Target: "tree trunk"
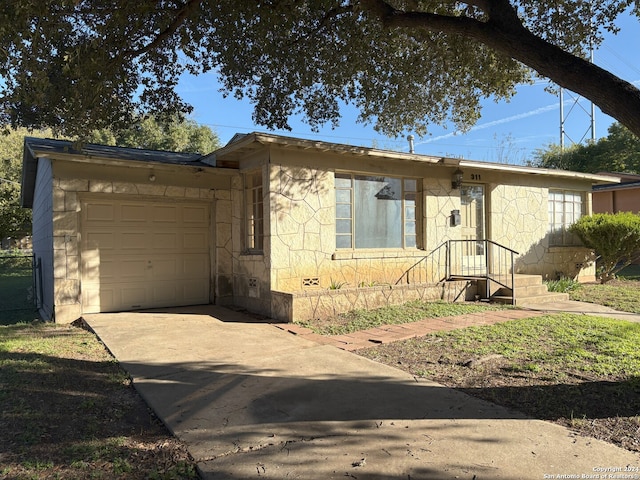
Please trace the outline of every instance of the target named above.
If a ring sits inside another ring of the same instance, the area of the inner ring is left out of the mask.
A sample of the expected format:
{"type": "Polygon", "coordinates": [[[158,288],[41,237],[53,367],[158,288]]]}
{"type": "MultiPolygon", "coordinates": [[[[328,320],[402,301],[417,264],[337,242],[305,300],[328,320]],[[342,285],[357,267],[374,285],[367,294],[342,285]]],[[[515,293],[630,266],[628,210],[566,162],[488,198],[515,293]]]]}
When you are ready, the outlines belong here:
{"type": "Polygon", "coordinates": [[[604,112],[617,120],[640,138],[640,89],[586,60],[571,54],[535,35],[525,27],[517,16],[517,12],[508,0],[472,1],[466,2],[486,11],[489,20],[485,22],[472,18],[461,16],[450,16],[421,12],[407,12],[396,10],[384,0],[361,0],[362,4],[381,19],[384,25],[391,28],[404,28],[408,31],[425,29],[431,31],[471,38],[502,54],[519,61],[560,86],[568,89],[590,100],[604,112]]]}
{"type": "Polygon", "coordinates": [[[490,24],[489,34],[477,39],[488,46],[521,62],[562,87],[566,88],[590,100],[600,108],[602,112],[614,118],[624,125],[637,136],[640,137],[640,90],[631,84],[617,77],[609,72],[586,60],[575,56],[537,37],[523,27],[515,31],[505,31],[490,24]]]}

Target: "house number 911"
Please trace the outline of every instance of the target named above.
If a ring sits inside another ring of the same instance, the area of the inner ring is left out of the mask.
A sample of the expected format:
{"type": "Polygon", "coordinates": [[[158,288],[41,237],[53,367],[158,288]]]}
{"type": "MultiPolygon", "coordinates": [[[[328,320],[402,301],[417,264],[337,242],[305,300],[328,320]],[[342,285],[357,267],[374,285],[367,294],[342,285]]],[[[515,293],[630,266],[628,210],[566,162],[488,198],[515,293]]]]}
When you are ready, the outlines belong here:
{"type": "Polygon", "coordinates": [[[479,174],[471,174],[471,180],[477,180],[477,181],[481,180],[481,175],[479,174]]]}

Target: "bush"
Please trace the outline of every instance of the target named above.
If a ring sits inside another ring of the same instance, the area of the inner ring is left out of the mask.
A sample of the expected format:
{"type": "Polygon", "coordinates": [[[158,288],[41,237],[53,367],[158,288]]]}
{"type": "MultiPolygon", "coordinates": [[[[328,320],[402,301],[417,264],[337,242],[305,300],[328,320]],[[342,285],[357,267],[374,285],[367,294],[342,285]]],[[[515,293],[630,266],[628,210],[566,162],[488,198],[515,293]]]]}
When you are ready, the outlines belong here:
{"type": "Polygon", "coordinates": [[[601,267],[598,273],[601,283],[605,283],[614,278],[616,273],[624,268],[640,257],[640,215],[629,212],[620,212],[615,214],[597,214],[582,217],[570,227],[570,231],[576,234],[586,246],[595,250],[600,259],[601,267]]]}
{"type": "Polygon", "coordinates": [[[571,291],[575,290],[581,286],[579,282],[571,278],[566,277],[562,277],[562,278],[545,282],[547,286],[549,292],[567,293],[571,291]]]}

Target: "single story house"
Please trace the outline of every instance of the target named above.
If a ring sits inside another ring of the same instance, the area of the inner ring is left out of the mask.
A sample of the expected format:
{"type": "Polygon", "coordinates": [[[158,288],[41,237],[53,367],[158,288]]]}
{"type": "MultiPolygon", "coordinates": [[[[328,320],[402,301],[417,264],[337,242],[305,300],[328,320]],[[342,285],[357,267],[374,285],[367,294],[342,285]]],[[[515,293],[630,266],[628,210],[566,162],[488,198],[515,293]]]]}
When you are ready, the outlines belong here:
{"type": "Polygon", "coordinates": [[[636,174],[618,173],[611,173],[607,172],[602,174],[620,179],[618,184],[608,184],[594,185],[592,194],[593,200],[593,213],[610,213],[625,212],[640,213],[640,175],[636,174]]]}
{"type": "Polygon", "coordinates": [[[563,274],[582,280],[594,280],[593,256],[566,229],[577,217],[592,212],[591,186],[619,181],[614,177],[379,150],[261,133],[236,135],[227,145],[206,156],[94,145],[75,145],[68,141],[25,138],[21,200],[24,207],[33,208],[33,249],[39,268],[39,307],[43,318],[69,323],[86,313],[120,311],[204,304],[232,305],[283,321],[303,320],[359,307],[370,307],[417,298],[478,299],[506,292],[515,299],[515,275],[529,274],[551,279],[563,274]]]}

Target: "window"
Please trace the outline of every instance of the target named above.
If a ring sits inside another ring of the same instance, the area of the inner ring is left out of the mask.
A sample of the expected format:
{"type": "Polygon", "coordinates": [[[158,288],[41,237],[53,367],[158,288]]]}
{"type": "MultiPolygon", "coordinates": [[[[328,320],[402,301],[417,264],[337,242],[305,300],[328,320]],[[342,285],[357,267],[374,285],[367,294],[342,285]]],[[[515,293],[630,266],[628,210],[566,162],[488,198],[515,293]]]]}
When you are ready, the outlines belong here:
{"type": "Polygon", "coordinates": [[[562,245],[578,245],[581,243],[577,236],[571,234],[567,229],[584,214],[584,208],[583,195],[581,192],[549,190],[549,244],[557,246],[562,245]]]}
{"type": "Polygon", "coordinates": [[[259,252],[263,251],[264,227],[263,197],[262,178],[261,171],[256,173],[246,175],[245,180],[245,197],[246,213],[246,247],[248,251],[259,252]]]}
{"type": "Polygon", "coordinates": [[[340,249],[357,248],[417,248],[417,192],[418,181],[414,179],[377,176],[371,176],[336,173],[335,178],[336,212],[336,247],[340,249]]]}

